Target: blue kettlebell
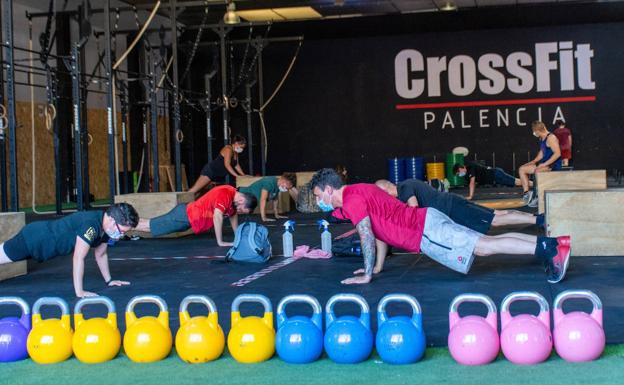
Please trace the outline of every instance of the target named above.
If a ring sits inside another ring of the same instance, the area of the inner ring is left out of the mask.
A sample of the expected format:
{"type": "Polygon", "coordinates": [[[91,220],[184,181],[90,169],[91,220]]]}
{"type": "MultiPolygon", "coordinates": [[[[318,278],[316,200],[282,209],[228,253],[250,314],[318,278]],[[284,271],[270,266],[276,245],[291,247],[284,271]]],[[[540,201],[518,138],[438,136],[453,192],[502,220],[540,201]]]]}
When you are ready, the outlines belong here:
{"type": "Polygon", "coordinates": [[[276,350],[281,359],[290,363],[307,363],[315,361],[319,358],[323,350],[322,315],[322,309],[317,299],[308,295],[295,294],[284,297],[277,306],[277,326],[278,330],[276,336],[276,350]],[[308,303],[314,311],[311,317],[301,316],[295,316],[288,318],[285,312],[285,305],[294,302],[308,303]]]}
{"type": "Polygon", "coordinates": [[[324,340],[325,349],[331,360],[337,363],[357,363],[365,360],[370,356],[373,346],[373,338],[370,326],[370,312],[369,305],[363,297],[355,294],[337,294],[330,298],[326,305],[326,332],[324,340]],[[344,316],[337,318],[334,314],[333,307],[336,302],[353,302],[357,304],[361,307],[361,313],[359,318],[354,316],[344,316]]]}
{"type": "Polygon", "coordinates": [[[377,351],[384,362],[392,364],[406,364],[413,363],[421,359],[424,354],[426,347],[426,339],[422,324],[422,311],[419,302],[412,296],[405,294],[388,294],[380,300],[377,311],[378,329],[376,337],[376,347],[377,351]],[[402,316],[397,316],[389,318],[386,313],[385,308],[389,302],[405,302],[412,306],[413,313],[412,317],[402,316]]]}

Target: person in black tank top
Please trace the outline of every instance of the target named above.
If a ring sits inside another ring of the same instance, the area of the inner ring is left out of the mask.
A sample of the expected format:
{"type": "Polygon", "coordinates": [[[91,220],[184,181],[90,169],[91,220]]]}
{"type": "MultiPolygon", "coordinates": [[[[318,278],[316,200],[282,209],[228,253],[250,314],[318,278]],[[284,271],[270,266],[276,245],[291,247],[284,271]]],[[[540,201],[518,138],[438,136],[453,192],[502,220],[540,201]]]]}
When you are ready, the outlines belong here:
{"type": "Polygon", "coordinates": [[[194,184],[189,190],[189,192],[197,193],[209,184],[214,181],[225,177],[228,173],[234,177],[246,175],[240,166],[238,158],[239,154],[242,153],[246,146],[246,140],[243,136],[236,135],[231,139],[231,144],[223,147],[220,151],[218,156],[210,162],[205,165],[202,169],[199,177],[194,184]]]}
{"type": "Polygon", "coordinates": [[[547,172],[553,170],[559,170],[561,167],[561,152],[558,139],[548,131],[544,123],[540,121],[536,121],[532,123],[533,135],[540,140],[540,150],[534,159],[523,165],[519,169],[519,174],[524,193],[523,197],[524,203],[529,204],[533,199],[534,191],[530,189],[529,175],[541,172],[547,172]]]}

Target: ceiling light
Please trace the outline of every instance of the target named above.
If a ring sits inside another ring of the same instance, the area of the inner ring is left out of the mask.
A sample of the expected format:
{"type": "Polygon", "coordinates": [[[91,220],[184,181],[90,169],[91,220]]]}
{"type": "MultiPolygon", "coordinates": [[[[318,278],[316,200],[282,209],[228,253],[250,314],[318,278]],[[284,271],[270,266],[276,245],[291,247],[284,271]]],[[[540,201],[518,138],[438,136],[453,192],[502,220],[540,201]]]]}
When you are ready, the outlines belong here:
{"type": "Polygon", "coordinates": [[[446,2],[444,6],[440,8],[443,11],[453,11],[457,10],[457,7],[453,2],[449,1],[447,2],[446,2]]]}
{"type": "Polygon", "coordinates": [[[233,0],[228,0],[227,5],[227,10],[225,14],[224,15],[223,20],[225,24],[231,24],[229,25],[241,23],[240,22],[240,18],[237,14],[236,11],[236,7],[233,0]]]}

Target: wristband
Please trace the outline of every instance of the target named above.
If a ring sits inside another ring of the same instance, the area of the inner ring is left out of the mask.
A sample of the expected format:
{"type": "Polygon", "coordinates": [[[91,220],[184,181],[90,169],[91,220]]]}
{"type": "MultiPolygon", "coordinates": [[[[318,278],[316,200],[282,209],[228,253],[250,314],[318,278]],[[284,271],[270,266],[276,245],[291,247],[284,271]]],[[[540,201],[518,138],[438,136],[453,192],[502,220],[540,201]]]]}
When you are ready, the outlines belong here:
{"type": "Polygon", "coordinates": [[[112,280],[112,276],[108,281],[105,281],[105,284],[108,286],[113,279],[112,280]]]}

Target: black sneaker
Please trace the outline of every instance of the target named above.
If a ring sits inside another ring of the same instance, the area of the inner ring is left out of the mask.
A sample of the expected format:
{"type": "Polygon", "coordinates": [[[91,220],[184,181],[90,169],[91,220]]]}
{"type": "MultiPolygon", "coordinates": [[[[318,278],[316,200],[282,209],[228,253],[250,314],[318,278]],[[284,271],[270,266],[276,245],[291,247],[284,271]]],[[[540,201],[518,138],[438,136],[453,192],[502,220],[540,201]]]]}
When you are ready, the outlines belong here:
{"type": "Polygon", "coordinates": [[[566,274],[569,263],[570,257],[570,247],[561,245],[557,247],[557,255],[547,262],[545,262],[547,278],[548,283],[557,283],[564,279],[566,274]]]}

